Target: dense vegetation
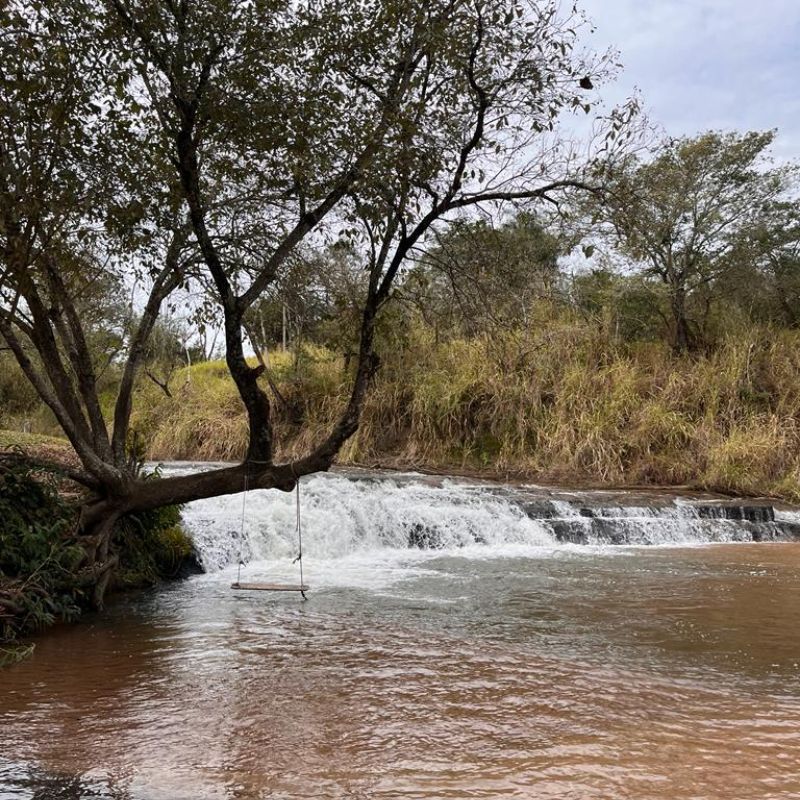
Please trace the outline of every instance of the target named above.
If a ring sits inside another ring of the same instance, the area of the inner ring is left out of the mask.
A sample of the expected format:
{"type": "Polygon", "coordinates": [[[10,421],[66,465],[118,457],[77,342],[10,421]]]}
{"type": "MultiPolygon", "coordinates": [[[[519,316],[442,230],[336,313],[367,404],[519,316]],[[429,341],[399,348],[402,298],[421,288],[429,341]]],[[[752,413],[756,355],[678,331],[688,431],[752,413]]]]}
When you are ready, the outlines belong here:
{"type": "MultiPolygon", "coordinates": [[[[0,631],[0,664],[17,652],[2,645],[57,622],[73,620],[92,603],[95,581],[83,547],[75,540],[79,510],[62,475],[54,468],[45,468],[18,452],[10,451],[0,457],[0,631]]],[[[190,563],[193,551],[189,540],[180,528],[179,508],[165,507],[157,511],[130,515],[119,520],[112,541],[112,553],[119,566],[113,573],[111,588],[118,590],[149,585],[177,574],[190,563]]]]}
{"type": "MultiPolygon", "coordinates": [[[[800,340],[797,311],[800,288],[800,252],[794,213],[784,194],[795,185],[793,167],[752,169],[772,140],[772,135],[710,135],[669,143],[656,161],[626,166],[619,179],[631,205],[634,179],[647,191],[648,228],[643,228],[620,207],[585,202],[549,219],[525,212],[500,221],[460,219],[423,251],[398,280],[393,303],[381,316],[376,336],[382,363],[363,409],[359,432],[342,450],[343,461],[484,470],[572,482],[685,485],[800,500],[800,340]],[[758,188],[755,210],[742,189],[753,182],[758,188]],[[675,292],[682,296],[676,315],[675,292]]],[[[345,408],[352,383],[364,273],[354,247],[338,244],[300,258],[251,314],[248,333],[264,371],[259,384],[272,399],[279,458],[295,458],[321,439],[345,408]]],[[[153,459],[242,459],[249,439],[248,420],[224,362],[213,360],[213,348],[199,347],[185,321],[168,316],[156,331],[136,391],[131,439],[153,459]]],[[[7,358],[0,386],[6,425],[55,434],[58,427],[7,358]]],[[[105,374],[101,405],[110,416],[118,374],[112,361],[105,374]]]]}
{"type": "MultiPolygon", "coordinates": [[[[602,319],[586,321],[565,312],[553,312],[539,332],[511,331],[496,335],[439,339],[422,322],[409,327],[403,345],[386,359],[365,406],[361,428],[342,453],[342,462],[451,469],[476,469],[570,483],[687,485],[734,493],[767,494],[800,501],[800,333],[755,326],[723,336],[714,349],[697,356],[675,355],[667,342],[623,342],[615,336],[615,323],[602,319]]],[[[240,457],[247,440],[247,425],[223,363],[213,361],[177,372],[171,399],[151,387],[143,388],[136,422],[155,458],[233,460],[240,457]]],[[[325,429],[346,399],[345,358],[324,347],[307,345],[296,360],[292,353],[272,355],[272,374],[283,400],[278,428],[286,457],[306,446],[306,439],[325,429]]]]}
{"type": "MultiPolygon", "coordinates": [[[[771,168],[765,154],[774,134],[708,134],[689,140],[669,141],[654,161],[629,164],[619,173],[620,194],[605,205],[593,201],[549,222],[524,213],[495,225],[485,220],[460,220],[423,253],[402,279],[380,329],[382,365],[364,409],[360,431],[341,453],[344,460],[523,473],[553,480],[625,484],[677,484],[800,500],[800,333],[797,329],[800,285],[800,251],[794,207],[784,198],[795,186],[794,166],[771,168]]],[[[311,258],[289,275],[280,292],[259,306],[253,341],[259,351],[272,352],[266,378],[272,381],[284,458],[297,454],[327,428],[345,403],[359,283],[356,256],[346,248],[335,248],[311,258]]],[[[247,435],[246,423],[221,363],[213,361],[174,373],[173,400],[151,387],[142,391],[136,423],[154,458],[241,458],[247,435]]]]}

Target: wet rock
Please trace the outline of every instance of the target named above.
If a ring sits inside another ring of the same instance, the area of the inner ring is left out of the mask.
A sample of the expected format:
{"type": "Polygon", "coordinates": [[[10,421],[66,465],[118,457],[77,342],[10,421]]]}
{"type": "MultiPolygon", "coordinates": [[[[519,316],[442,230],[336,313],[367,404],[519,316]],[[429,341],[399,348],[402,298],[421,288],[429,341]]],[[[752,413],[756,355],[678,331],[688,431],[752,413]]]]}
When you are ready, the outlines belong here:
{"type": "Polygon", "coordinates": [[[441,549],[443,546],[442,538],[437,531],[421,523],[414,523],[407,526],[409,548],[415,548],[424,550],[433,549],[441,549]]]}

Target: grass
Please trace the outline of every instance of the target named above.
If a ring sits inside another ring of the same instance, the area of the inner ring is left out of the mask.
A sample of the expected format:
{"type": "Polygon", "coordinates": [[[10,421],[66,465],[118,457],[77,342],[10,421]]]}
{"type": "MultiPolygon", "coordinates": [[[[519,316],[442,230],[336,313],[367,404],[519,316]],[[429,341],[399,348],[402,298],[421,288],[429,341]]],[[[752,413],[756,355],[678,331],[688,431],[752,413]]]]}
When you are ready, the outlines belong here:
{"type": "Polygon", "coordinates": [[[63,438],[41,434],[0,429],[0,449],[8,449],[16,447],[26,448],[53,447],[63,448],[66,450],[71,449],[69,442],[63,438]]]}
{"type": "MultiPolygon", "coordinates": [[[[753,328],[724,339],[712,353],[697,357],[674,357],[666,347],[656,343],[620,344],[590,323],[558,317],[544,321],[537,327],[492,338],[438,340],[422,325],[409,330],[405,347],[389,351],[365,407],[359,432],[344,448],[340,461],[523,473],[545,480],[612,485],[685,485],[734,493],[772,495],[800,501],[800,333],[753,328]]],[[[181,371],[173,382],[172,400],[153,386],[142,386],[136,400],[136,426],[145,436],[153,459],[239,459],[247,443],[246,419],[223,362],[209,362],[181,371]]],[[[346,401],[350,382],[341,357],[317,346],[304,350],[296,373],[289,355],[272,356],[272,375],[287,403],[274,402],[279,458],[298,455],[324,436],[346,401]]]]}
{"type": "Polygon", "coordinates": [[[36,433],[0,429],[0,451],[9,450],[21,450],[32,457],[66,467],[77,465],[77,457],[71,445],[67,439],[55,436],[36,433]]]}
{"type": "MultiPolygon", "coordinates": [[[[382,349],[382,367],[366,401],[358,434],[344,446],[339,462],[522,474],[541,480],[579,485],[683,485],[732,493],[770,495],[800,502],[800,332],[753,327],[731,333],[706,355],[676,357],[660,342],[620,343],[603,324],[579,319],[572,314],[545,312],[526,329],[470,339],[438,337],[422,324],[411,325],[399,340],[382,349]]],[[[225,363],[214,360],[179,371],[171,380],[171,399],[150,381],[141,381],[136,390],[133,421],[152,459],[237,460],[246,451],[248,422],[225,363]]],[[[293,354],[272,353],[270,371],[282,399],[271,395],[280,460],[301,454],[325,437],[348,399],[351,369],[338,354],[319,346],[306,346],[296,362],[293,354]]],[[[70,445],[62,438],[0,430],[0,449],[20,447],[48,460],[75,462],[70,445]]]]}

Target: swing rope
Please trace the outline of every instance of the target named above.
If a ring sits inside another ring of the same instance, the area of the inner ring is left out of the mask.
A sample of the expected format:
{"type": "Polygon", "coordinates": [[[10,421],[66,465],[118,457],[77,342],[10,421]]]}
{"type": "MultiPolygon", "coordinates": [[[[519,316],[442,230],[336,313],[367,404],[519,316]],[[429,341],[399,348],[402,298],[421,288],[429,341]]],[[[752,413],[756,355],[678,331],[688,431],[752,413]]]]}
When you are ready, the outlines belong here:
{"type": "Polygon", "coordinates": [[[240,584],[241,573],[241,569],[244,564],[242,556],[243,552],[244,536],[245,523],[246,503],[248,488],[248,475],[245,471],[244,478],[242,501],[241,523],[240,532],[239,554],[237,576],[237,584],[240,584]]]}
{"type": "Polygon", "coordinates": [[[296,483],[296,530],[298,541],[298,554],[292,563],[299,563],[300,583],[300,591],[304,600],[308,600],[305,594],[305,588],[303,576],[302,545],[301,507],[300,486],[299,478],[296,483]]]}

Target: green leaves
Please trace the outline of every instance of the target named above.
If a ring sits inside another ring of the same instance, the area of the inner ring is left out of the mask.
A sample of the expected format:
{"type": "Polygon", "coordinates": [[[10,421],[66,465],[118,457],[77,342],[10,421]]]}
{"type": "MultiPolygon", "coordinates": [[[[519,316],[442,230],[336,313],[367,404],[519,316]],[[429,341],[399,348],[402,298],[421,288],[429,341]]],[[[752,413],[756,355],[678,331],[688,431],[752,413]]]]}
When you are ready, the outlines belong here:
{"type": "Polygon", "coordinates": [[[732,294],[728,279],[741,268],[743,260],[757,261],[760,250],[754,245],[780,201],[788,198],[797,186],[798,166],[771,167],[768,152],[775,132],[721,133],[713,131],[691,138],[665,140],[649,161],[626,160],[617,168],[606,202],[597,207],[624,255],[635,262],[645,274],[659,279],[669,288],[677,350],[686,348],[694,323],[687,310],[695,296],[703,296],[706,313],[717,297],[732,294]]]}
{"type": "Polygon", "coordinates": [[[30,467],[12,455],[0,459],[0,600],[7,599],[19,610],[14,616],[4,616],[0,622],[0,641],[12,638],[18,631],[34,629],[51,623],[58,617],[68,618],[76,612],[75,597],[65,588],[70,573],[76,568],[84,552],[68,539],[75,522],[75,511],[58,498],[52,476],[49,481],[40,472],[36,480],[30,467]]]}
{"type": "MultiPolygon", "coordinates": [[[[348,4],[335,0],[195,0],[57,0],[42,4],[13,0],[4,11],[13,33],[0,41],[0,63],[16,67],[0,74],[0,108],[7,123],[0,131],[0,248],[6,260],[0,267],[0,309],[16,316],[3,335],[18,340],[15,353],[36,353],[27,372],[76,447],[86,469],[105,483],[119,485],[117,471],[129,469],[122,455],[134,378],[158,313],[180,309],[196,341],[223,319],[230,365],[244,365],[244,316],[270,292],[289,292],[297,259],[343,241],[367,276],[363,333],[370,338],[375,314],[424,241],[449,213],[536,197],[572,165],[572,154],[553,137],[561,113],[592,109],[579,87],[601,83],[614,71],[609,57],[577,52],[581,16],[564,12],[558,0],[368,0],[348,4]],[[97,394],[98,376],[112,367],[123,373],[111,441],[97,394]]],[[[245,365],[237,383],[254,425],[270,425],[245,365]]],[[[263,430],[253,438],[264,448],[270,436],[263,430]]],[[[362,363],[375,361],[365,344],[362,363]]],[[[353,429],[354,414],[340,431],[353,429]]]]}

